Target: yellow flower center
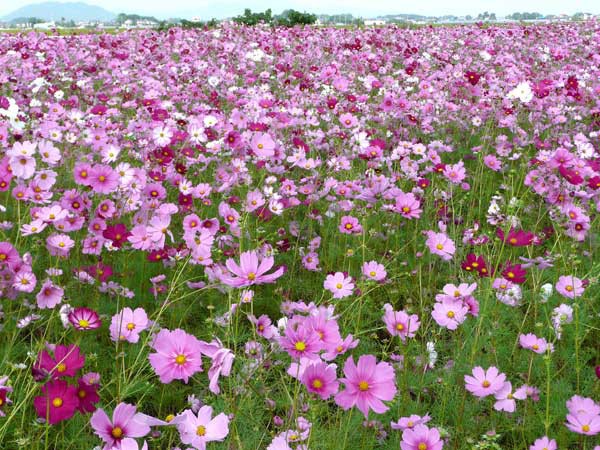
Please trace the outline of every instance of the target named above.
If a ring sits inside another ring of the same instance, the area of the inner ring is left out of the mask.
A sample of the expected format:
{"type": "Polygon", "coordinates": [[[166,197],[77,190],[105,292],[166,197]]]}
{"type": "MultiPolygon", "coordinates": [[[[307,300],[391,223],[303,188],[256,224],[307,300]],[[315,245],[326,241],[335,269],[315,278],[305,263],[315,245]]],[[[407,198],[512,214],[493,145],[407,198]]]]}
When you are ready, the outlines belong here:
{"type": "Polygon", "coordinates": [[[89,326],[89,322],[88,321],[84,319],[80,319],[78,322],[79,326],[82,328],[87,328],[89,326]]]}
{"type": "Polygon", "coordinates": [[[122,437],[123,435],[123,430],[119,427],[114,427],[111,432],[111,436],[112,434],[113,438],[118,439],[122,437]]]}
{"type": "Polygon", "coordinates": [[[588,432],[590,431],[590,426],[587,424],[586,424],[582,426],[582,431],[587,433],[588,432]]]}
{"type": "Polygon", "coordinates": [[[306,349],[306,345],[305,342],[301,341],[299,341],[295,343],[295,348],[297,351],[301,351],[301,352],[305,350],[306,349]]]}
{"type": "Polygon", "coordinates": [[[250,272],[247,276],[248,280],[253,281],[256,279],[256,274],[254,272],[250,272]]]}
{"type": "Polygon", "coordinates": [[[205,426],[201,425],[200,424],[197,428],[196,433],[198,436],[204,436],[206,434],[206,430],[205,426]]]}
{"type": "Polygon", "coordinates": [[[410,208],[406,206],[402,208],[402,210],[405,214],[406,213],[410,212],[410,208]]]}
{"type": "Polygon", "coordinates": [[[261,143],[260,143],[257,145],[258,149],[263,149],[264,147],[265,146],[261,143]]]}
{"type": "Polygon", "coordinates": [[[322,381],[319,379],[315,379],[312,383],[313,388],[318,389],[320,389],[323,385],[322,381]]]}
{"type": "Polygon", "coordinates": [[[375,277],[376,276],[376,272],[374,271],[372,271],[368,274],[372,277],[375,277]]]}
{"type": "Polygon", "coordinates": [[[488,380],[484,380],[482,384],[482,385],[484,388],[488,388],[491,384],[488,380]]]}
{"type": "Polygon", "coordinates": [[[165,417],[165,422],[170,422],[176,417],[172,414],[170,414],[165,417]]]}
{"type": "Polygon", "coordinates": [[[340,283],[337,283],[336,286],[337,289],[340,289],[344,286],[340,283]]]}
{"type": "Polygon", "coordinates": [[[63,363],[59,363],[57,366],[57,370],[60,374],[61,373],[65,372],[67,368],[65,364],[63,363]]]}
{"type": "Polygon", "coordinates": [[[443,245],[439,243],[436,245],[436,247],[438,250],[442,250],[443,249],[443,245]]]}
{"type": "Polygon", "coordinates": [[[78,391],[78,397],[80,398],[84,398],[86,397],[86,393],[84,389],[78,391]]]}
{"type": "Polygon", "coordinates": [[[176,356],[175,361],[178,365],[184,365],[187,360],[186,356],[182,354],[180,354],[176,356]]]}
{"type": "Polygon", "coordinates": [[[405,328],[403,324],[402,323],[398,323],[396,326],[396,328],[398,331],[402,331],[405,328]]]}
{"type": "Polygon", "coordinates": [[[570,292],[573,291],[573,286],[569,285],[568,285],[565,287],[566,291],[570,292]]]}
{"type": "Polygon", "coordinates": [[[448,311],[447,313],[447,317],[450,318],[454,318],[455,314],[453,311],[448,311]]]}
{"type": "Polygon", "coordinates": [[[130,331],[134,329],[135,329],[135,324],[131,322],[126,325],[126,328],[130,331]]]}
{"type": "Polygon", "coordinates": [[[418,450],[427,450],[427,444],[423,442],[420,442],[418,446],[418,450]]]}
{"type": "Polygon", "coordinates": [[[103,175],[102,175],[98,177],[99,181],[104,182],[106,179],[107,178],[103,175]]]}
{"type": "Polygon", "coordinates": [[[63,405],[63,401],[62,398],[58,397],[57,397],[52,400],[52,405],[57,408],[61,407],[63,405]]]}
{"type": "Polygon", "coordinates": [[[359,384],[359,390],[364,392],[365,390],[366,392],[369,388],[369,386],[368,382],[364,381],[360,381],[359,384]]]}

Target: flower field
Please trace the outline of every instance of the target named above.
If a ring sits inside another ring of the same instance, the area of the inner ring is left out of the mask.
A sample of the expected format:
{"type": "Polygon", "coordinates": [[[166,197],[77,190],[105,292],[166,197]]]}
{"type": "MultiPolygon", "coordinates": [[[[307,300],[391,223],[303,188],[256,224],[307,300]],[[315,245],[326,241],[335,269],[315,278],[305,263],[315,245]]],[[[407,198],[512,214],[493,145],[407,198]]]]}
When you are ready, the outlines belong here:
{"type": "Polygon", "coordinates": [[[35,32],[2,35],[0,50],[0,449],[245,449],[292,450],[383,449],[420,450],[461,449],[600,450],[600,43],[599,22],[528,25],[353,29],[248,27],[229,24],[206,30],[131,31],[115,34],[49,35],[35,32]]]}

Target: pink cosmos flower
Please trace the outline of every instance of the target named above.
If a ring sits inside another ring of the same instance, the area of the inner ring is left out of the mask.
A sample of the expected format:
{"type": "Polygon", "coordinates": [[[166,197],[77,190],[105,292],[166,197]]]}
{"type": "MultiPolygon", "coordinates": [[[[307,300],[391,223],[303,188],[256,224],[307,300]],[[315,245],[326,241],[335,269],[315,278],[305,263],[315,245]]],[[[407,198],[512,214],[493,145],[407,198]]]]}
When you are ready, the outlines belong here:
{"type": "Polygon", "coordinates": [[[352,216],[344,216],[341,218],[341,222],[338,229],[341,233],[346,234],[358,234],[362,233],[362,227],[358,219],[352,216]]]}
{"type": "Polygon", "coordinates": [[[274,155],[275,143],[269,134],[265,133],[258,133],[253,136],[250,145],[252,150],[257,157],[263,159],[270,158],[274,155]]]}
{"type": "Polygon", "coordinates": [[[78,402],[77,410],[83,414],[90,412],[93,412],[97,409],[95,405],[101,400],[97,392],[99,388],[99,384],[93,384],[91,385],[85,382],[86,381],[82,378],[78,380],[77,392],[78,402]]]}
{"type": "Polygon", "coordinates": [[[71,377],[75,376],[78,370],[82,368],[85,363],[85,359],[84,355],[80,354],[80,349],[75,345],[64,346],[59,344],[54,347],[54,358],[46,351],[41,351],[38,355],[38,359],[34,367],[46,373],[50,374],[52,378],[71,377]]]}
{"type": "Polygon", "coordinates": [[[47,308],[52,308],[61,302],[64,294],[64,290],[59,286],[54,285],[51,280],[47,279],[44,282],[40,290],[36,296],[37,306],[42,309],[47,308]]]}
{"type": "Polygon", "coordinates": [[[385,313],[382,319],[386,325],[387,331],[393,336],[399,336],[404,343],[407,338],[413,338],[420,325],[419,317],[415,314],[410,315],[403,311],[394,311],[390,304],[384,304],[385,313]]]}
{"type": "Polygon", "coordinates": [[[496,401],[493,408],[499,411],[514,412],[516,408],[516,399],[520,400],[524,400],[526,397],[526,393],[524,389],[519,389],[513,392],[512,389],[512,385],[510,381],[508,381],[494,394],[497,401],[496,401]]]}
{"type": "Polygon", "coordinates": [[[277,334],[277,329],[272,323],[270,319],[267,315],[262,315],[257,319],[254,315],[249,315],[248,318],[256,327],[257,334],[267,339],[270,339],[277,334]]]}
{"type": "Polygon", "coordinates": [[[127,306],[119,313],[112,317],[110,328],[109,328],[112,341],[125,340],[131,343],[137,343],[139,339],[139,334],[147,328],[149,323],[147,315],[143,308],[137,308],[133,310],[127,306]]]}
{"type": "Polygon", "coordinates": [[[345,275],[341,272],[337,272],[332,275],[327,275],[326,279],[323,286],[333,294],[333,298],[343,298],[351,295],[355,286],[353,282],[351,277],[345,275]]]}
{"type": "Polygon", "coordinates": [[[584,289],[582,280],[576,277],[572,276],[561,276],[556,284],[556,290],[562,295],[567,298],[573,299],[582,295],[585,289],[584,289]]]}
{"type": "Polygon", "coordinates": [[[180,329],[176,329],[172,331],[163,328],[156,336],[151,345],[156,352],[149,355],[149,359],[152,366],[162,383],[169,383],[174,380],[183,380],[186,384],[190,377],[202,370],[201,347],[200,340],[180,329]]]}
{"type": "Polygon", "coordinates": [[[478,366],[473,369],[472,376],[466,374],[464,378],[466,385],[466,389],[474,395],[478,397],[484,397],[496,394],[504,385],[506,378],[505,374],[499,372],[497,368],[493,366],[484,371],[482,367],[478,366]]]}
{"type": "Polygon", "coordinates": [[[579,413],[589,413],[597,415],[600,415],[600,406],[596,403],[590,398],[583,397],[575,395],[568,400],[567,399],[566,405],[570,413],[576,414],[579,413]]]}
{"type": "Polygon", "coordinates": [[[65,380],[54,380],[45,384],[42,388],[42,396],[35,397],[33,403],[38,416],[47,420],[50,425],[55,424],[61,421],[70,419],[74,414],[79,403],[76,386],[69,386],[65,380]]]}
{"type": "Polygon", "coordinates": [[[300,380],[306,387],[308,391],[319,395],[321,399],[326,400],[331,396],[337,394],[339,387],[339,383],[337,380],[336,370],[337,366],[334,364],[327,364],[321,361],[309,363],[303,372],[300,380]]]}
{"type": "Polygon", "coordinates": [[[229,422],[229,417],[222,412],[213,418],[212,417],[213,410],[211,406],[205,405],[200,408],[197,415],[188,409],[173,419],[171,423],[176,425],[179,432],[181,441],[185,444],[189,445],[198,450],[205,450],[207,442],[216,441],[223,441],[229,432],[228,426],[229,422]]]}
{"type": "Polygon", "coordinates": [[[439,233],[432,231],[426,231],[427,237],[426,244],[431,252],[438,255],[443,259],[447,261],[451,260],[456,250],[454,242],[444,233],[439,233]]]}
{"type": "Polygon", "coordinates": [[[430,428],[420,423],[413,428],[408,428],[403,431],[400,446],[401,450],[441,450],[443,447],[443,441],[441,441],[440,434],[437,428],[430,428]]]}
{"type": "Polygon", "coordinates": [[[595,435],[600,433],[600,415],[586,412],[581,412],[577,413],[569,413],[566,417],[567,421],[566,426],[572,431],[576,433],[591,436],[595,435]]]}
{"type": "Polygon", "coordinates": [[[466,318],[466,314],[468,313],[468,308],[463,301],[445,298],[440,302],[436,302],[433,310],[431,314],[438,325],[455,331],[459,325],[463,323],[466,318]]]}
{"type": "Polygon", "coordinates": [[[95,432],[105,443],[103,450],[123,449],[122,443],[128,438],[136,438],[146,436],[150,431],[150,427],[147,425],[143,415],[136,412],[136,406],[125,403],[119,403],[113,412],[111,421],[104,410],[100,408],[91,416],[90,423],[95,432]]]}
{"type": "Polygon", "coordinates": [[[535,441],[530,447],[529,450],[557,450],[557,444],[555,440],[554,439],[550,439],[546,436],[543,436],[535,441]]]}
{"type": "Polygon", "coordinates": [[[376,261],[371,261],[369,262],[365,262],[362,267],[362,272],[364,276],[368,279],[375,281],[381,281],[385,279],[387,275],[387,273],[384,266],[376,261]]]}
{"type": "Polygon", "coordinates": [[[226,267],[233,275],[225,275],[222,280],[224,284],[234,287],[244,287],[254,285],[269,283],[273,282],[284,274],[285,270],[283,266],[278,267],[271,275],[266,273],[274,266],[274,259],[271,255],[260,260],[257,251],[247,251],[240,254],[240,263],[239,265],[231,258],[226,261],[226,267]]]}
{"type": "Polygon", "coordinates": [[[296,320],[296,316],[288,321],[283,335],[279,337],[279,343],[283,349],[289,353],[292,358],[301,358],[318,359],[317,353],[323,349],[323,347],[319,336],[315,330],[304,323],[307,319],[296,320]]]}
{"type": "Polygon", "coordinates": [[[533,351],[536,353],[541,354],[545,353],[548,348],[553,349],[552,344],[548,344],[545,338],[539,338],[533,334],[531,333],[526,335],[522,334],[519,337],[519,342],[522,347],[533,351]]]}
{"type": "Polygon", "coordinates": [[[399,214],[408,219],[415,219],[420,217],[422,212],[420,202],[413,193],[406,193],[402,192],[396,197],[395,202],[394,211],[399,214]]]}
{"type": "Polygon", "coordinates": [[[232,351],[224,347],[223,346],[220,340],[216,339],[208,343],[200,341],[201,352],[212,360],[211,366],[208,372],[209,384],[209,390],[217,396],[220,392],[218,381],[220,376],[230,376],[232,366],[234,359],[234,355],[232,351]]]}
{"type": "Polygon", "coordinates": [[[383,362],[377,363],[376,357],[372,355],[363,355],[359,357],[358,364],[355,364],[353,358],[349,357],[346,361],[344,367],[344,373],[345,377],[339,380],[345,384],[345,390],[338,393],[335,397],[335,402],[341,407],[346,410],[356,405],[361,412],[367,417],[370,409],[379,414],[386,412],[389,408],[384,405],[382,401],[391,401],[394,397],[396,393],[395,375],[393,367],[388,362],[383,362]]]}
{"type": "Polygon", "coordinates": [[[119,176],[110,166],[104,165],[96,165],[91,168],[89,174],[88,183],[95,192],[102,194],[109,194],[118,188],[119,184],[119,176]]]}
{"type": "Polygon", "coordinates": [[[411,429],[418,425],[428,423],[431,419],[430,415],[426,415],[422,417],[414,414],[408,417],[402,417],[396,422],[391,422],[390,424],[392,429],[401,430],[411,429]]]}

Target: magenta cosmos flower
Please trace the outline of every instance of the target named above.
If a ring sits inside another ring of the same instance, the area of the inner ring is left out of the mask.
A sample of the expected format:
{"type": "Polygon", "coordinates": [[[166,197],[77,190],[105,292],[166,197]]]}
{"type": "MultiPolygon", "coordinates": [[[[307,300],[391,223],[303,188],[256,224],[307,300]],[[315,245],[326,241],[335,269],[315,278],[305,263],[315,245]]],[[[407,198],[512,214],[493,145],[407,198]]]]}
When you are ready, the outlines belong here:
{"type": "Polygon", "coordinates": [[[186,384],[190,377],[202,370],[201,348],[202,346],[199,340],[193,336],[180,329],[176,329],[172,331],[162,329],[157,335],[151,345],[156,352],[149,355],[149,359],[152,366],[162,383],[169,383],[174,380],[183,380],[186,384]]]}
{"type": "Polygon", "coordinates": [[[431,252],[438,255],[443,259],[447,261],[451,260],[456,250],[454,242],[444,233],[438,233],[431,231],[426,231],[427,237],[426,244],[431,252]]]}
{"type": "Polygon", "coordinates": [[[222,412],[213,418],[212,417],[213,410],[211,406],[205,405],[199,409],[197,416],[190,410],[186,410],[171,421],[172,424],[176,424],[178,430],[180,434],[180,438],[183,443],[189,445],[198,450],[205,450],[207,442],[216,441],[223,441],[229,432],[228,426],[229,422],[229,417],[222,412]]]}
{"type": "Polygon", "coordinates": [[[38,354],[38,360],[34,368],[40,369],[46,373],[50,374],[52,378],[71,377],[75,376],[78,370],[84,366],[85,360],[84,355],[80,355],[80,348],[72,344],[68,346],[60,345],[56,345],[54,351],[54,359],[47,351],[43,351],[38,354]]]}
{"type": "Polygon", "coordinates": [[[493,366],[484,371],[483,367],[477,366],[472,371],[473,376],[465,375],[464,379],[466,384],[466,389],[474,395],[482,398],[487,396],[496,394],[504,385],[506,378],[505,374],[499,372],[497,368],[493,366]]]}
{"type": "Polygon", "coordinates": [[[583,283],[581,279],[573,276],[561,276],[556,284],[556,290],[562,295],[567,298],[573,299],[582,295],[584,291],[583,283]]]}
{"type": "Polygon", "coordinates": [[[274,266],[274,259],[271,255],[260,260],[257,251],[247,251],[240,254],[240,263],[239,265],[231,258],[226,261],[226,268],[235,276],[224,276],[222,281],[226,284],[233,287],[243,287],[267,283],[271,283],[283,275],[285,270],[284,267],[280,267],[274,272],[270,274],[266,273],[274,266]]]}
{"type": "Polygon", "coordinates": [[[79,307],[74,309],[69,313],[68,318],[69,322],[73,325],[74,328],[80,331],[92,330],[100,327],[102,323],[97,312],[91,309],[84,307],[79,307]]]}
{"type": "Polygon", "coordinates": [[[113,412],[112,422],[103,409],[99,409],[91,416],[90,423],[94,430],[95,434],[99,436],[105,443],[103,450],[111,450],[115,448],[119,449],[124,440],[128,438],[136,438],[145,436],[150,432],[150,428],[146,423],[142,414],[136,412],[136,406],[125,403],[119,403],[113,412]]]}
{"type": "Polygon", "coordinates": [[[351,277],[347,276],[341,272],[337,272],[334,274],[327,275],[326,279],[324,282],[324,288],[332,292],[334,298],[342,298],[351,295],[353,290],[355,286],[353,282],[351,277]]]}
{"type": "Polygon", "coordinates": [[[345,384],[345,390],[338,393],[335,397],[336,403],[345,410],[346,410],[356,405],[366,418],[370,409],[379,414],[386,412],[389,408],[381,401],[391,401],[396,394],[395,375],[393,367],[388,362],[383,362],[377,363],[376,357],[372,355],[362,355],[359,359],[357,365],[351,356],[346,361],[344,367],[345,378],[339,379],[345,384]]]}
{"type": "Polygon", "coordinates": [[[306,386],[307,390],[320,396],[322,400],[326,400],[331,396],[337,394],[339,387],[339,383],[337,380],[336,370],[337,366],[334,364],[327,364],[321,361],[310,363],[305,369],[300,379],[302,383],[306,386]]]}
{"type": "Polygon", "coordinates": [[[400,446],[401,450],[441,450],[443,447],[443,443],[440,438],[440,434],[437,428],[428,428],[426,425],[420,424],[412,428],[408,428],[403,431],[400,446]]]}
{"type": "Polygon", "coordinates": [[[75,386],[70,386],[65,380],[57,380],[46,383],[42,388],[42,396],[38,396],[34,398],[34,406],[39,417],[46,419],[49,424],[55,424],[63,420],[67,420],[73,416],[79,404],[79,400],[77,394],[77,390],[75,386]]]}
{"type": "Polygon", "coordinates": [[[530,447],[529,450],[557,450],[557,445],[555,440],[554,439],[550,439],[546,436],[543,436],[535,441],[530,447]]]}

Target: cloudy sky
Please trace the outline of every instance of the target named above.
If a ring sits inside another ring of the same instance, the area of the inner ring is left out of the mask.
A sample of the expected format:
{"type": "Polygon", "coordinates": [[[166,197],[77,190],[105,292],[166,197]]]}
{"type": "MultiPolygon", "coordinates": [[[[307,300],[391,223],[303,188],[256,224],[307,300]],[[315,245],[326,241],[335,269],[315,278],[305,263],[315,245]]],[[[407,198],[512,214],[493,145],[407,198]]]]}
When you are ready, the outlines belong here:
{"type": "MultiPolygon", "coordinates": [[[[199,16],[204,19],[229,17],[242,13],[245,8],[250,8],[254,11],[261,11],[270,7],[275,14],[289,8],[311,12],[329,14],[346,12],[357,16],[370,17],[382,14],[409,13],[428,15],[441,15],[445,14],[464,15],[469,14],[474,15],[485,11],[494,12],[500,16],[518,11],[537,12],[545,14],[553,14],[583,12],[600,13],[600,0],[531,0],[527,1],[517,0],[504,0],[500,2],[496,0],[423,0],[416,2],[400,2],[392,0],[281,0],[276,2],[264,0],[182,0],[154,1],[142,0],[85,0],[86,3],[100,6],[114,13],[124,12],[153,15],[158,18],[199,16]]],[[[0,0],[0,17],[26,4],[38,3],[42,0],[0,0]]]]}

